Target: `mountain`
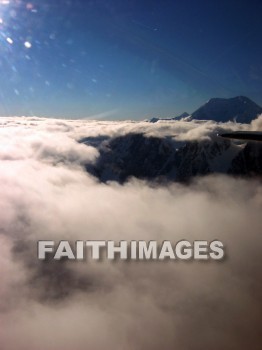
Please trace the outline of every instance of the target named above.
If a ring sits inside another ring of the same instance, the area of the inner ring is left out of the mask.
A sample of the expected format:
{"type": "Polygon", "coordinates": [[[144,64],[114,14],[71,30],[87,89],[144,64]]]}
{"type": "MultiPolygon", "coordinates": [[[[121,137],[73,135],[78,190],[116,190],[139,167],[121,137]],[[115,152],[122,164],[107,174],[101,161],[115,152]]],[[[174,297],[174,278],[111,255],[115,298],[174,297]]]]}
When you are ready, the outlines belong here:
{"type": "Polygon", "coordinates": [[[257,143],[249,142],[251,143],[247,143],[245,147],[238,153],[237,157],[233,159],[231,166],[229,170],[229,174],[241,176],[249,176],[249,177],[258,175],[262,176],[262,146],[257,143]]]}
{"type": "Polygon", "coordinates": [[[181,120],[181,119],[189,117],[189,114],[186,112],[185,112],[180,115],[171,119],[175,120],[181,120]]]}
{"type": "Polygon", "coordinates": [[[155,123],[159,121],[185,120],[189,121],[193,119],[198,120],[212,120],[218,122],[235,121],[239,123],[250,123],[254,119],[256,119],[259,114],[262,114],[262,108],[254,102],[248,98],[243,96],[239,96],[232,98],[212,98],[206,103],[190,115],[186,112],[176,117],[170,118],[152,118],[147,122],[155,123]]]}
{"type": "Polygon", "coordinates": [[[162,121],[166,121],[179,120],[189,117],[189,114],[186,112],[185,112],[180,115],[172,118],[158,118],[154,117],[149,120],[147,120],[148,122],[155,123],[159,121],[159,120],[162,121]]]}
{"type": "MultiPolygon", "coordinates": [[[[128,133],[124,135],[112,137],[104,136],[83,138],[80,142],[97,148],[99,155],[95,163],[86,165],[86,170],[96,177],[102,182],[113,181],[124,183],[131,177],[160,182],[169,182],[174,181],[187,182],[196,176],[203,176],[209,174],[222,173],[237,176],[262,177],[262,143],[235,143],[228,139],[212,136],[209,140],[201,141],[178,141],[171,137],[146,136],[142,133],[128,133]]],[[[185,113],[178,117],[169,119],[152,118],[149,122],[155,123],[161,120],[172,121],[182,119],[189,122],[193,119],[198,120],[213,120],[219,122],[225,122],[232,120],[242,123],[249,123],[262,113],[262,108],[246,97],[241,96],[229,99],[213,98],[189,116],[185,113]]]]}
{"type": "Polygon", "coordinates": [[[124,135],[111,138],[102,137],[94,138],[86,138],[80,141],[88,145],[95,145],[100,154],[95,164],[91,164],[86,165],[86,170],[97,178],[102,182],[115,181],[122,183],[126,182],[130,177],[152,181],[163,182],[188,182],[194,177],[217,173],[228,174],[236,176],[247,176],[251,177],[262,176],[262,147],[261,143],[256,143],[236,144],[227,139],[217,138],[213,140],[182,142],[177,141],[170,137],[166,137],[162,138],[153,136],[148,137],[140,133],[131,133],[124,135]]]}
{"type": "Polygon", "coordinates": [[[223,98],[212,98],[205,104],[195,111],[192,115],[192,119],[203,120],[213,120],[219,122],[226,122],[232,120],[234,120],[240,123],[250,123],[254,119],[260,114],[262,113],[262,108],[254,102],[248,98],[243,96],[236,97],[227,99],[223,98]]]}

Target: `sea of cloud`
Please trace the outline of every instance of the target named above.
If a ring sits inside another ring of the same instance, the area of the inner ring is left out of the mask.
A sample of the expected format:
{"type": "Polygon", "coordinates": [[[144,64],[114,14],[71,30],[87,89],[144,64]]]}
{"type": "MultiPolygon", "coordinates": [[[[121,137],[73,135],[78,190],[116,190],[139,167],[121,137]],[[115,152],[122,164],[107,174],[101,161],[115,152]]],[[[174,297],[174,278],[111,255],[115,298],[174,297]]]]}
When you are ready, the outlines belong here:
{"type": "Polygon", "coordinates": [[[262,281],[261,275],[262,252],[262,185],[258,180],[246,180],[223,176],[211,176],[197,179],[189,186],[174,184],[166,186],[157,186],[133,179],[123,186],[113,182],[106,184],[100,183],[85,171],[86,164],[95,162],[98,155],[97,149],[77,142],[83,138],[101,136],[113,137],[133,132],[138,132],[159,137],[172,136],[179,140],[199,140],[217,138],[217,132],[235,130],[262,130],[262,116],[250,125],[243,125],[232,123],[220,124],[212,122],[160,122],[152,124],[145,122],[113,122],[14,117],[0,119],[0,334],[0,350],[102,350],[140,350],[176,349],[183,350],[260,349],[261,343],[262,281]],[[37,240],[58,240],[159,240],[221,240],[226,246],[226,257],[223,261],[195,262],[168,261],[162,262],[111,262],[105,261],[71,262],[37,261],[37,240]]]}

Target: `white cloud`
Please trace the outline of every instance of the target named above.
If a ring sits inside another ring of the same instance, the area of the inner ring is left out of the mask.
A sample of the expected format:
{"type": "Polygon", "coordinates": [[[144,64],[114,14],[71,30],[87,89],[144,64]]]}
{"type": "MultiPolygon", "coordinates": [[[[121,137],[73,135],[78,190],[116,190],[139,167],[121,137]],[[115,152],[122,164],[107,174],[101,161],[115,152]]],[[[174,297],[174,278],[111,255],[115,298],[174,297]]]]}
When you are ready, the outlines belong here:
{"type": "Polygon", "coordinates": [[[165,187],[153,187],[144,182],[133,180],[124,186],[115,183],[101,184],[85,172],[83,165],[96,159],[97,149],[76,143],[81,137],[103,135],[120,135],[130,132],[143,132],[148,135],[162,136],[179,134],[180,139],[206,138],[216,134],[217,130],[240,129],[247,127],[231,123],[225,125],[212,123],[203,124],[182,122],[172,123],[95,122],[54,120],[37,118],[2,118],[0,132],[0,273],[1,277],[0,298],[0,332],[1,350],[39,350],[126,349],[157,350],[161,348],[170,349],[258,349],[260,341],[261,279],[261,220],[262,190],[260,182],[235,179],[224,176],[214,176],[198,179],[190,186],[175,184],[165,187]],[[74,240],[101,239],[122,240],[170,240],[175,242],[183,238],[208,240],[219,239],[226,245],[227,259],[222,262],[145,262],[130,262],[38,263],[36,255],[36,239],[74,240]]]}
{"type": "Polygon", "coordinates": [[[256,131],[261,131],[262,129],[262,115],[258,116],[258,118],[252,121],[251,124],[251,130],[256,131]]]}

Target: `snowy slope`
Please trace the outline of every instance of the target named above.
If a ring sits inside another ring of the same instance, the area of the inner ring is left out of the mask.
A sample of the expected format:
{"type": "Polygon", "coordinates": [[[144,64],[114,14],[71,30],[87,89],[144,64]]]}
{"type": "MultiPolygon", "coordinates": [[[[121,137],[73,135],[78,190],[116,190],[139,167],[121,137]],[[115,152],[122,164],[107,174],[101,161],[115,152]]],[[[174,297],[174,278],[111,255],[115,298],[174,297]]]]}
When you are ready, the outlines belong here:
{"type": "MultiPolygon", "coordinates": [[[[100,155],[94,165],[88,165],[86,169],[103,182],[112,181],[123,183],[131,177],[155,181],[173,181],[186,182],[197,176],[201,176],[213,173],[218,173],[253,176],[262,175],[262,145],[250,143],[238,144],[226,139],[219,138],[203,141],[179,142],[169,137],[160,138],[156,137],[148,137],[140,133],[130,133],[125,135],[106,139],[101,138],[101,142],[97,147],[100,155]]],[[[89,143],[86,138],[83,142],[88,145],[89,143]]]]}

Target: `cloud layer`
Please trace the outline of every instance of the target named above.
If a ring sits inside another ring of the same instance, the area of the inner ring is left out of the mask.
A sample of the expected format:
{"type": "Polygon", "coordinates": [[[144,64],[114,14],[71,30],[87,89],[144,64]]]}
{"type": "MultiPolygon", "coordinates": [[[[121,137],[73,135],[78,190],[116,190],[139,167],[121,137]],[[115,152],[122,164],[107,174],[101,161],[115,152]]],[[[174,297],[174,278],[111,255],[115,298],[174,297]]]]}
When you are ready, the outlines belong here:
{"type": "Polygon", "coordinates": [[[77,143],[79,139],[89,136],[117,136],[133,132],[140,132],[155,136],[175,136],[180,140],[204,139],[215,137],[219,130],[260,129],[261,117],[250,126],[234,124],[171,122],[156,123],[67,121],[35,118],[1,118],[0,139],[1,184],[0,209],[0,347],[4,350],[53,350],[116,349],[135,350],[182,349],[260,349],[262,292],[261,283],[261,228],[262,187],[260,182],[236,179],[223,176],[213,176],[197,179],[189,186],[175,184],[167,186],[155,186],[133,179],[123,186],[116,183],[102,184],[85,172],[84,164],[94,162],[99,153],[95,148],[77,143]],[[225,244],[227,257],[223,262],[106,262],[38,262],[36,255],[36,243],[38,239],[69,240],[109,239],[114,240],[169,240],[175,242],[181,239],[196,240],[220,240],[225,244]]]}

